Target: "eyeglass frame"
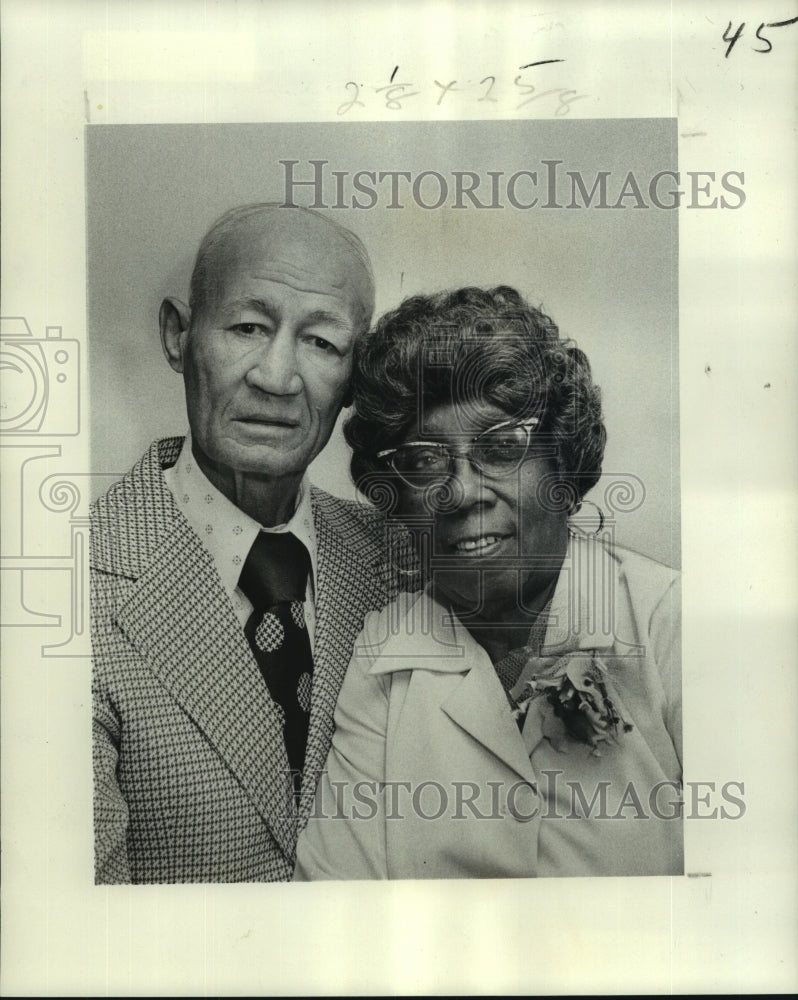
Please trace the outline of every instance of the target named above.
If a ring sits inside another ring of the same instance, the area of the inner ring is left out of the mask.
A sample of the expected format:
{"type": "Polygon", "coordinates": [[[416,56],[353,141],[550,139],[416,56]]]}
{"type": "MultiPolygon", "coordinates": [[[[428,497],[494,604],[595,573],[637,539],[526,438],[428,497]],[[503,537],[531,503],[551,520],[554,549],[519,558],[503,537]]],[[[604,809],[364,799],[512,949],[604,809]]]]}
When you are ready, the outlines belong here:
{"type": "MultiPolygon", "coordinates": [[[[387,461],[388,466],[398,475],[402,482],[414,489],[426,489],[436,478],[431,476],[425,483],[417,483],[405,478],[408,474],[400,472],[392,463],[391,459],[404,448],[426,446],[437,448],[445,452],[449,461],[448,469],[439,478],[444,481],[453,475],[453,463],[458,458],[464,458],[472,465],[479,469],[480,473],[491,478],[498,478],[514,473],[523,463],[524,459],[508,468],[506,472],[493,473],[485,470],[477,463],[472,462],[471,456],[467,450],[453,453],[448,445],[440,441],[433,441],[420,439],[407,442],[397,447],[382,450],[375,455],[378,460],[387,461]]],[[[464,444],[467,449],[486,434],[507,427],[517,427],[525,430],[526,438],[524,447],[525,454],[529,449],[533,430],[540,422],[539,417],[531,417],[519,422],[511,418],[493,425],[465,440],[464,444]]],[[[419,477],[425,474],[419,473],[419,477]]]]}

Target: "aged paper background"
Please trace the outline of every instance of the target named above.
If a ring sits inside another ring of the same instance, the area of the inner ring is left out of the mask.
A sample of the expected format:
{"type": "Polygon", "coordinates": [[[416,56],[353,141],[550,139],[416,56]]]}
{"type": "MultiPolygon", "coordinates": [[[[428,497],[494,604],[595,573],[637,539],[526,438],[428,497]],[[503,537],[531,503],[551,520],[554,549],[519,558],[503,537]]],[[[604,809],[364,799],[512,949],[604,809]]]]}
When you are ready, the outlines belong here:
{"type": "Polygon", "coordinates": [[[758,28],[796,17],[787,0],[760,3],[510,4],[349,4],[344,12],[322,3],[86,3],[7,0],[3,5],[3,286],[3,334],[18,350],[21,317],[29,324],[33,366],[48,373],[48,397],[29,388],[46,421],[34,434],[17,428],[3,437],[2,830],[2,993],[10,995],[204,995],[364,993],[535,993],[788,991],[796,989],[796,915],[796,471],[796,85],[798,24],[758,28]],[[746,203],[736,211],[679,209],[682,546],[685,589],[684,683],[687,782],[744,781],[746,812],[739,820],[693,819],[686,821],[686,878],[622,879],[368,885],[97,887],[92,886],[88,647],[84,597],[89,414],[85,279],[84,124],[337,120],[356,80],[364,106],[350,109],[359,121],[556,118],[562,103],[544,97],[521,108],[515,78],[523,64],[557,58],[548,86],[581,94],[568,114],[587,119],[678,116],[680,171],[744,171],[746,203]],[[418,95],[396,110],[375,90],[387,84],[395,66],[418,95]],[[494,102],[476,102],[476,83],[495,75],[494,102]],[[455,79],[464,92],[440,94],[455,79]]]}

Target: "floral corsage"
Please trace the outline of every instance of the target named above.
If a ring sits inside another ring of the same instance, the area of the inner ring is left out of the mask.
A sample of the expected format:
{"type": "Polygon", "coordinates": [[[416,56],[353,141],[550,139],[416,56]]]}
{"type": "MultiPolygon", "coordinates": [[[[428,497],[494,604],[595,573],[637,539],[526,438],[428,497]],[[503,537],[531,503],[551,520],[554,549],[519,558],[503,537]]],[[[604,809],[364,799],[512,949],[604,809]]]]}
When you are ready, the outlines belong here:
{"type": "Polygon", "coordinates": [[[545,732],[556,749],[565,752],[562,736],[590,746],[592,755],[600,757],[599,744],[618,742],[623,734],[632,731],[633,725],[624,719],[609,694],[605,669],[595,657],[581,655],[564,657],[555,673],[547,676],[533,676],[525,682],[524,691],[512,714],[520,722],[526,716],[535,699],[544,698],[564,728],[564,733],[545,732]]]}

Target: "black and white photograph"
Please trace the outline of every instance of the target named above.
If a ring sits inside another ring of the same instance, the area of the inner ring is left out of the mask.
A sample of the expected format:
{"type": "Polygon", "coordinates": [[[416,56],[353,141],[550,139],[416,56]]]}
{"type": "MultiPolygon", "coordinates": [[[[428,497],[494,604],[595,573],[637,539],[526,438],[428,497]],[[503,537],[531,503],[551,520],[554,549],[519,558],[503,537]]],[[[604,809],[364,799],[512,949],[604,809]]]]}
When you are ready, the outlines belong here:
{"type": "MultiPolygon", "coordinates": [[[[251,881],[382,878],[455,878],[682,874],[677,261],[679,178],[674,120],[649,121],[89,128],[87,138],[88,274],[92,468],[102,474],[137,446],[145,456],[95,501],[91,517],[96,873],[98,882],[251,881]],[[236,184],[228,183],[228,150],[237,150],[236,184]]],[[[725,177],[729,199],[745,196],[725,177]]]]}
{"type": "Polygon", "coordinates": [[[795,770],[794,694],[795,294],[794,16],[784,3],[760,12],[655,0],[621,8],[572,1],[550,9],[416,3],[379,8],[173,1],[158,6],[8,0],[4,8],[2,410],[3,991],[20,995],[540,995],[605,993],[788,992],[795,985],[794,814],[783,787],[795,770]]]}

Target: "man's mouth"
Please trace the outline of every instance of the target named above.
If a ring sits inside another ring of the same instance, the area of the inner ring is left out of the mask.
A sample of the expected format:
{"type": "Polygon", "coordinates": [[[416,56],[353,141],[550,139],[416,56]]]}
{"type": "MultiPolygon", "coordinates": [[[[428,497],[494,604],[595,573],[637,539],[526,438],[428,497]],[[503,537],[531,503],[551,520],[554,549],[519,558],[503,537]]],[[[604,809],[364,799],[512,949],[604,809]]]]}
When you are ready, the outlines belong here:
{"type": "Polygon", "coordinates": [[[286,419],[286,418],[253,415],[251,416],[245,416],[237,418],[240,423],[257,426],[281,428],[292,429],[299,426],[299,421],[286,419]]]}

